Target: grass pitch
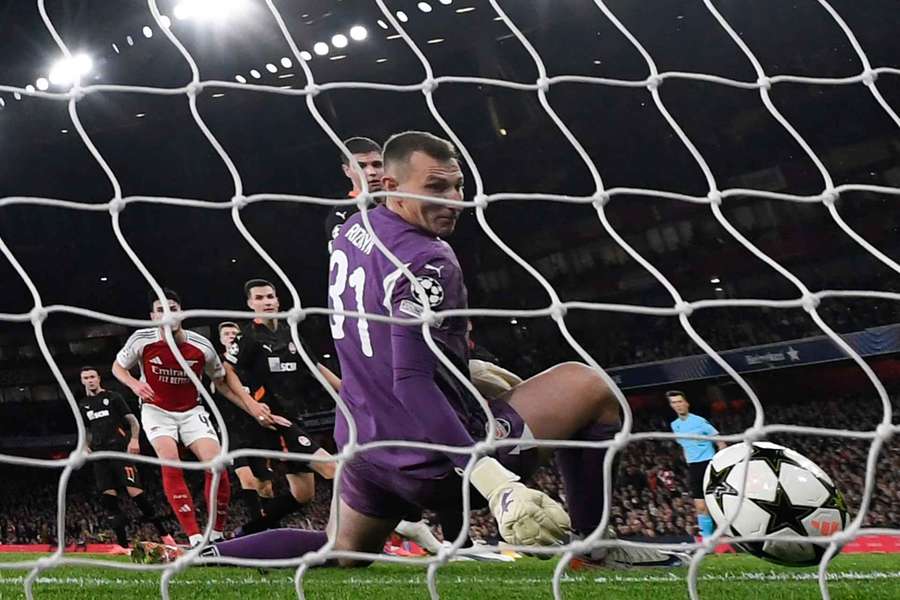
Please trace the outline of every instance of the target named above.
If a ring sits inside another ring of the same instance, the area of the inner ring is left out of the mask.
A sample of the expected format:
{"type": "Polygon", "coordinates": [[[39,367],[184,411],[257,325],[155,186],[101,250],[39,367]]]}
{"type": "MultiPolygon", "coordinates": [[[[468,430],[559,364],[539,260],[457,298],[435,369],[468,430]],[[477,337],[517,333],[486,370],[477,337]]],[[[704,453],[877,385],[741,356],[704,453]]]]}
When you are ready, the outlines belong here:
{"type": "MultiPolygon", "coordinates": [[[[706,557],[698,579],[701,598],[736,600],[800,600],[820,598],[815,569],[791,569],[775,566],[744,554],[706,557]]],[[[441,569],[437,580],[442,599],[529,600],[552,598],[550,583],[555,562],[524,558],[512,563],[455,562],[441,569]]],[[[365,600],[428,599],[424,568],[381,564],[359,570],[316,569],[307,574],[304,590],[310,600],[361,599],[365,600]]],[[[124,571],[120,569],[65,566],[43,572],[34,588],[34,597],[41,600],[115,600],[159,598],[160,573],[124,571]]],[[[226,567],[192,567],[174,578],[170,587],[171,599],[260,600],[296,598],[293,587],[293,570],[273,570],[262,574],[258,570],[226,567]]],[[[570,573],[563,582],[564,597],[575,600],[592,598],[651,600],[687,599],[687,569],[656,569],[610,570],[570,573]]],[[[894,600],[900,598],[900,555],[849,555],[836,558],[829,569],[831,597],[835,600],[894,600]]],[[[0,599],[25,598],[23,581],[28,572],[14,568],[0,569],[0,599]]],[[[15,561],[35,559],[36,555],[0,555],[0,562],[8,565],[15,561]]]]}

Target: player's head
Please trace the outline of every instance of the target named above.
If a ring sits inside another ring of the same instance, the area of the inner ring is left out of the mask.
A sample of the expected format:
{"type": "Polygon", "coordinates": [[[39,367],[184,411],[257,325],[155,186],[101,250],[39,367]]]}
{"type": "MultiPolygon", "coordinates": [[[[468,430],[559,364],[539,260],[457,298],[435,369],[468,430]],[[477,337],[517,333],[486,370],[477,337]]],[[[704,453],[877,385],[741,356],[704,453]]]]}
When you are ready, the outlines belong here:
{"type": "MultiPolygon", "coordinates": [[[[450,200],[462,201],[463,195],[463,176],[455,149],[450,142],[426,132],[408,131],[393,135],[385,145],[384,152],[385,168],[384,187],[387,191],[408,193],[450,200]]],[[[391,195],[388,199],[388,207],[408,222],[437,236],[446,237],[454,231],[462,207],[424,201],[391,195]]]]}
{"type": "MultiPolygon", "coordinates": [[[[382,179],[384,172],[384,165],[381,146],[372,139],[365,137],[352,137],[342,141],[363,173],[370,192],[382,191],[382,179]]],[[[353,168],[345,155],[341,152],[342,167],[344,174],[351,181],[354,193],[359,193],[363,189],[359,173],[353,168]]]]}
{"type": "Polygon", "coordinates": [[[240,327],[235,323],[230,321],[226,321],[218,324],[219,339],[221,344],[226,348],[230,347],[235,341],[238,335],[240,335],[240,327]]]}
{"type": "Polygon", "coordinates": [[[684,416],[688,414],[690,407],[686,395],[681,390],[668,390],[665,394],[673,411],[679,416],[684,416]]]}
{"type": "MultiPolygon", "coordinates": [[[[168,288],[163,288],[163,294],[167,301],[170,311],[175,312],[180,312],[182,308],[182,304],[179,294],[173,290],[168,288]]],[[[151,292],[148,296],[151,311],[150,316],[152,320],[162,320],[164,310],[163,305],[158,298],[155,293],[151,292]]],[[[181,325],[180,318],[172,326],[172,331],[178,331],[181,325]]]]}
{"type": "Polygon", "coordinates": [[[92,366],[83,366],[80,371],[80,379],[86,393],[90,394],[99,391],[101,384],[100,376],[98,370],[92,366]]]}
{"type": "Polygon", "coordinates": [[[247,281],[244,285],[244,290],[248,307],[255,312],[260,313],[274,313],[279,311],[280,306],[275,286],[270,281],[260,278],[256,278],[247,281]]]}

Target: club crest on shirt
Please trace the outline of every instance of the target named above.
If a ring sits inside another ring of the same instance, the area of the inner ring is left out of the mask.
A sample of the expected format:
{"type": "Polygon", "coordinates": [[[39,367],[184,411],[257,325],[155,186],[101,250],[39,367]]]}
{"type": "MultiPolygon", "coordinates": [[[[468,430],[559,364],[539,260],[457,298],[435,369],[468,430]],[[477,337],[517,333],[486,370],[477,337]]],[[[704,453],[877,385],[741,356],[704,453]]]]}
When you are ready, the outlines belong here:
{"type": "Polygon", "coordinates": [[[508,438],[511,432],[512,426],[509,420],[502,418],[496,418],[495,437],[500,440],[508,438]]]}
{"type": "Polygon", "coordinates": [[[290,342],[288,346],[289,352],[292,354],[296,354],[297,352],[297,350],[295,344],[292,342],[290,342]]]}
{"type": "Polygon", "coordinates": [[[309,438],[301,435],[302,436],[298,436],[297,440],[299,444],[305,447],[309,447],[311,444],[311,442],[309,438]]]}
{"type": "Polygon", "coordinates": [[[109,404],[109,400],[108,398],[104,398],[103,400],[103,404],[104,406],[108,406],[109,404]]]}
{"type": "Polygon", "coordinates": [[[427,276],[418,276],[417,280],[425,292],[430,306],[435,307],[439,306],[444,301],[444,291],[440,283],[434,278],[427,276]]]}

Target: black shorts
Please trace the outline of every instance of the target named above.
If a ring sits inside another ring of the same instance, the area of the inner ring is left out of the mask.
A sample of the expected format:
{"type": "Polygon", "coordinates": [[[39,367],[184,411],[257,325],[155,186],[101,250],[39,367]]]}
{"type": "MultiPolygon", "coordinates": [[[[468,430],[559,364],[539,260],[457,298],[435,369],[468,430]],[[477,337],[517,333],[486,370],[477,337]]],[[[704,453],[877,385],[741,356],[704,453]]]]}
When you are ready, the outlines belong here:
{"type": "Polygon", "coordinates": [[[99,491],[114,490],[121,491],[128,487],[143,489],[140,478],[140,474],[135,463],[126,460],[114,459],[103,459],[105,460],[93,461],[93,467],[96,484],[99,491]]]}
{"type": "MultiPolygon", "coordinates": [[[[229,451],[250,448],[267,448],[266,443],[265,430],[248,419],[246,424],[239,422],[234,426],[227,426],[229,436],[229,451]]],[[[249,467],[256,478],[262,481],[271,481],[273,477],[273,472],[268,458],[257,456],[242,456],[234,459],[233,464],[234,469],[249,467]]]]}
{"type": "Polygon", "coordinates": [[[689,488],[692,498],[697,499],[704,499],[703,481],[706,470],[710,460],[700,462],[688,463],[688,478],[689,488]]]}
{"type": "MultiPolygon", "coordinates": [[[[315,441],[301,426],[294,422],[288,427],[277,426],[276,430],[267,429],[256,425],[250,421],[250,428],[235,436],[235,442],[230,442],[230,449],[247,448],[296,453],[313,454],[321,448],[315,441]]],[[[257,478],[267,480],[272,479],[272,471],[267,458],[261,457],[242,457],[234,459],[234,467],[249,466],[257,478]]],[[[285,459],[284,462],[289,473],[313,473],[310,462],[296,459],[285,459]]]]}

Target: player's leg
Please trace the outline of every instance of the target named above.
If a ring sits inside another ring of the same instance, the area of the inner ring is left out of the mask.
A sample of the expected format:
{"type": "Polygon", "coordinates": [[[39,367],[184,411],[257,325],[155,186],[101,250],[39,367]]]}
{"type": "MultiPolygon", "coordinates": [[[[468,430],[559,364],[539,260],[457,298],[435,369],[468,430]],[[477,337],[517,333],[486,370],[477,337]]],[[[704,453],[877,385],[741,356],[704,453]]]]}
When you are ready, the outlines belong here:
{"type": "MultiPolygon", "coordinates": [[[[160,466],[164,492],[172,510],[182,530],[188,538],[191,545],[196,544],[202,537],[196,515],[196,511],[191,493],[186,482],[183,470],[177,467],[160,466]]],[[[173,437],[161,436],[150,441],[159,459],[179,460],[178,446],[176,441],[173,437]]]]}
{"type": "MultiPolygon", "coordinates": [[[[216,516],[210,540],[215,541],[223,538],[225,525],[227,520],[230,497],[230,481],[227,470],[223,470],[214,500],[212,493],[212,485],[213,475],[211,471],[205,471],[204,497],[208,507],[215,503],[216,509],[216,516]]],[[[197,458],[203,462],[211,461],[220,453],[221,449],[217,438],[205,437],[200,437],[188,443],[188,447],[197,458]]]]}
{"type": "MultiPolygon", "coordinates": [[[[185,480],[183,470],[177,467],[160,466],[164,492],[178,522],[191,544],[196,543],[201,537],[192,496],[185,480]]],[[[143,404],[141,411],[142,426],[157,456],[162,459],[177,461],[180,457],[178,451],[178,418],[173,414],[148,404],[143,404]]]]}
{"type": "Polygon", "coordinates": [[[153,525],[164,544],[175,545],[175,542],[171,535],[171,533],[165,525],[162,519],[157,513],[144,491],[140,481],[140,477],[135,464],[126,464],[126,476],[129,483],[126,487],[126,492],[142,513],[143,521],[153,525]]]}
{"type": "Polygon", "coordinates": [[[709,514],[704,498],[702,482],[709,461],[702,461],[694,463],[688,463],[688,482],[693,500],[699,528],[703,539],[711,537],[715,529],[714,523],[709,514]]]}
{"type": "MultiPolygon", "coordinates": [[[[619,407],[613,395],[599,375],[587,366],[579,363],[563,363],[524,381],[501,397],[522,419],[535,438],[546,439],[603,441],[610,439],[620,429],[619,407]]],[[[564,483],[570,516],[574,530],[584,536],[589,535],[599,524],[604,504],[602,468],[606,450],[598,448],[559,449],[555,453],[564,483]]]]}
{"type": "Polygon", "coordinates": [[[247,511],[248,516],[251,520],[260,518],[263,515],[260,502],[262,483],[254,474],[247,457],[241,457],[235,460],[235,466],[234,470],[239,482],[239,496],[247,511]]]}
{"type": "Polygon", "coordinates": [[[126,529],[126,517],[121,508],[119,498],[115,489],[106,489],[100,495],[100,501],[108,516],[108,522],[116,537],[117,544],[124,548],[128,546],[128,541],[126,529]]]}
{"type": "MultiPolygon", "coordinates": [[[[594,370],[580,363],[564,363],[551,368],[523,382],[505,394],[493,404],[499,412],[507,405],[522,419],[532,435],[538,439],[580,440],[598,442],[610,440],[621,427],[618,404],[610,389],[594,370]]],[[[603,466],[606,448],[560,448],[554,452],[562,476],[574,537],[579,538],[586,537],[595,531],[600,523],[605,502],[603,466]]],[[[618,547],[614,550],[599,549],[584,558],[589,561],[620,565],[666,566],[679,563],[679,559],[650,549],[618,547]]],[[[515,462],[516,457],[508,450],[501,453],[505,459],[515,462]]]]}

